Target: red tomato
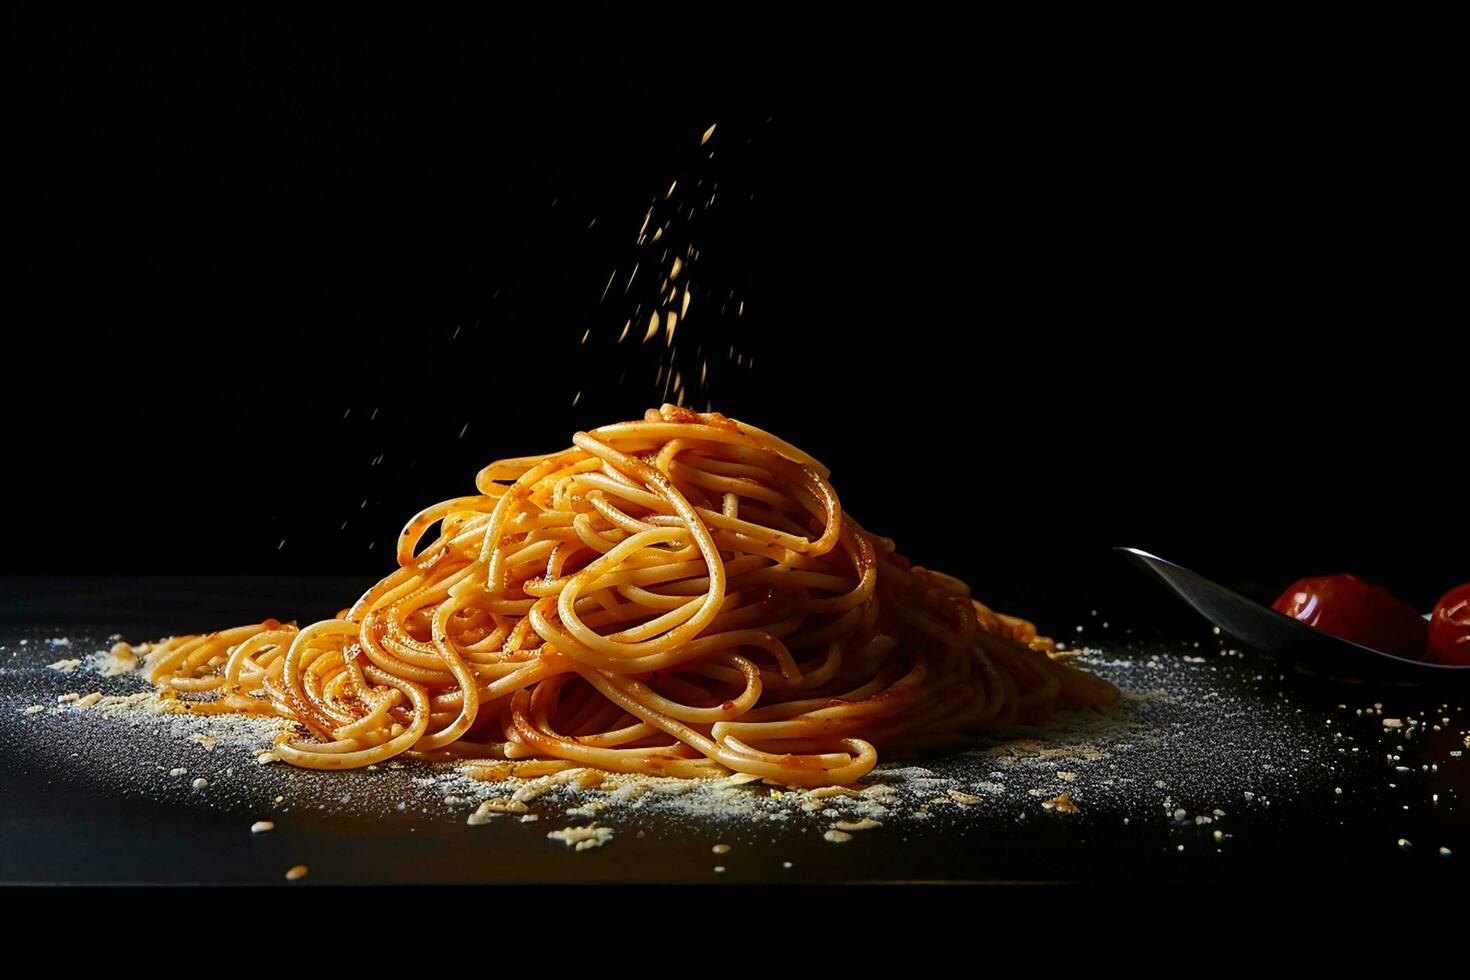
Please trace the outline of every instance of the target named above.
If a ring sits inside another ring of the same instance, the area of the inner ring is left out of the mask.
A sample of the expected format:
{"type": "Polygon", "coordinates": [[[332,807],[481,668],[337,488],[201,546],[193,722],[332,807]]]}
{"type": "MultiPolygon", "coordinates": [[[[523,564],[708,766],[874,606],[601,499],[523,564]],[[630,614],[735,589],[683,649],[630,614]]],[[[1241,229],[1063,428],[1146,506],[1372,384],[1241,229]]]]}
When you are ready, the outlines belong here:
{"type": "Polygon", "coordinates": [[[1274,609],[1323,631],[1377,650],[1413,659],[1424,659],[1426,650],[1427,624],[1412,606],[1396,598],[1386,590],[1348,574],[1301,579],[1288,588],[1273,604],[1274,609]]]}
{"type": "Polygon", "coordinates": [[[1437,602],[1430,620],[1428,636],[1429,659],[1445,664],[1470,665],[1470,583],[1465,583],[1449,591],[1437,602]]]}

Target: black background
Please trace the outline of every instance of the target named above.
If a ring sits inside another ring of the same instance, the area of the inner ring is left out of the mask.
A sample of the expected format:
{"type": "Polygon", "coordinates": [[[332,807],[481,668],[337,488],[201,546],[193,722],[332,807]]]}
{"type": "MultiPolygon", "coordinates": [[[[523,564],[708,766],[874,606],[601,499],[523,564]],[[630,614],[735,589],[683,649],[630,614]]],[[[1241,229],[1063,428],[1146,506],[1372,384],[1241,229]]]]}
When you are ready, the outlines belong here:
{"type": "Polygon", "coordinates": [[[10,525],[4,572],[387,572],[396,529],[422,505],[471,490],[474,471],[491,459],[564,447],[576,429],[636,416],[662,399],[653,377],[658,346],[614,343],[639,289],[620,294],[643,215],[676,178],[697,216],[679,231],[699,247],[698,292],[681,343],[737,348],[753,365],[711,359],[713,407],[778,433],[826,461],[848,509],[919,561],[992,583],[1105,582],[1135,576],[1107,548],[1140,545],[1224,579],[1283,584],[1301,575],[1353,569],[1424,606],[1470,573],[1470,520],[1466,520],[1462,164],[1442,30],[1431,24],[1138,19],[947,20],[933,13],[768,8],[491,10],[465,18],[354,6],[329,14],[31,10],[8,13],[5,166],[12,240],[4,395],[10,525]]]}

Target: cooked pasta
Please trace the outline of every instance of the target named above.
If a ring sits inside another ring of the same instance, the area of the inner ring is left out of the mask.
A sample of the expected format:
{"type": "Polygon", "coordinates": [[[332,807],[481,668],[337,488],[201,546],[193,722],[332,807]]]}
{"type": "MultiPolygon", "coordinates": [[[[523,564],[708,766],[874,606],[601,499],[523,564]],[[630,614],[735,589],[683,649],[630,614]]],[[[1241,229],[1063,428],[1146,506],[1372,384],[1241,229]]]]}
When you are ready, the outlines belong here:
{"type": "MultiPolygon", "coordinates": [[[[272,751],[291,764],[314,769],[354,768],[400,756],[483,759],[489,771],[510,771],[522,759],[543,772],[570,766],[687,777],[746,773],[793,785],[851,784],[873,768],[879,754],[943,745],[962,733],[995,731],[1066,708],[1100,708],[1118,697],[1113,685],[1070,664],[1032,624],[985,608],[956,578],[912,564],[845,514],[820,462],[767,432],[722,416],[667,405],[642,419],[575,434],[572,447],[543,456],[495,461],[478,473],[476,494],[434,504],[410,520],[398,540],[398,568],[336,617],[302,627],[271,621],[157,643],[148,654],[149,678],[183,711],[267,713],[292,720],[272,751]]],[[[972,547],[981,533],[978,520],[956,525],[972,547]]]]}

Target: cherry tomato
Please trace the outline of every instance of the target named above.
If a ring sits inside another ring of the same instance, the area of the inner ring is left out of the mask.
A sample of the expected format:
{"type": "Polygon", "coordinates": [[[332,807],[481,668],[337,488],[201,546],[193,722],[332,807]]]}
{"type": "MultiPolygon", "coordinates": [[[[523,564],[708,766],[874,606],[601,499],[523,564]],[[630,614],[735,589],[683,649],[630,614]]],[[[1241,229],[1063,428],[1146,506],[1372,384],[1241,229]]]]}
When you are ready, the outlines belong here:
{"type": "Polygon", "coordinates": [[[1426,653],[1427,624],[1413,607],[1395,597],[1386,590],[1349,574],[1303,578],[1292,585],[1277,599],[1272,608],[1318,629],[1374,649],[1412,659],[1423,659],[1426,653]]]}
{"type": "Polygon", "coordinates": [[[1447,592],[1435,605],[1428,628],[1428,646],[1430,659],[1446,664],[1470,665],[1470,583],[1465,583],[1447,592]]]}

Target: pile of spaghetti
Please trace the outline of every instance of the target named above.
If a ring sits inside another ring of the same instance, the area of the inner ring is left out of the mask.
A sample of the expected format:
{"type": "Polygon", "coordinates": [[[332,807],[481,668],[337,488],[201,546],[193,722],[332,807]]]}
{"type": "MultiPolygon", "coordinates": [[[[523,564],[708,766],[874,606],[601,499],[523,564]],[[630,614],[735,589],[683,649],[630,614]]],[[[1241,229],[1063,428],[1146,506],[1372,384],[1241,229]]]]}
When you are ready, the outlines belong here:
{"type": "Polygon", "coordinates": [[[803,787],[851,783],[873,768],[878,753],[941,745],[960,733],[1000,730],[1019,719],[1043,719],[1057,707],[1102,707],[1118,697],[1113,685],[1067,663],[1031,623],[990,611],[953,577],[912,565],[843,512],[823,466],[807,454],[761,430],[721,416],[667,405],[639,420],[579,433],[565,452],[493,462],[477,475],[478,494],[437,503],[411,519],[398,541],[399,568],[336,617],[301,628],[272,620],[206,635],[171,638],[150,649],[145,666],[174,711],[271,713],[291,720],[272,751],[291,764],[318,769],[354,768],[400,756],[479,759],[506,772],[516,759],[681,777],[725,776],[732,770],[803,787]],[[419,543],[436,524],[439,536],[425,547],[419,543]]]}

